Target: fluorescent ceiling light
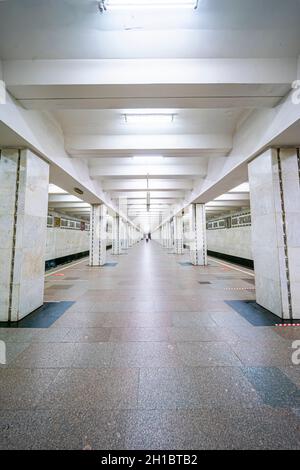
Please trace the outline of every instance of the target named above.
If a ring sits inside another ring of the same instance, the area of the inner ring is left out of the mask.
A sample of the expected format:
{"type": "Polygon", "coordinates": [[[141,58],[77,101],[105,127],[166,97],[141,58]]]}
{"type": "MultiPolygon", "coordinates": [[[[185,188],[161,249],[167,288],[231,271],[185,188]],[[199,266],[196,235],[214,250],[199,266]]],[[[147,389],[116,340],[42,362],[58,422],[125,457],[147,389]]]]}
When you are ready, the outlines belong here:
{"type": "Polygon", "coordinates": [[[154,8],[180,8],[197,9],[198,0],[105,0],[105,7],[108,9],[134,9],[138,8],[141,9],[145,8],[149,9],[154,8]]]}
{"type": "Polygon", "coordinates": [[[168,124],[173,122],[174,118],[174,114],[166,113],[150,113],[146,114],[125,114],[124,116],[126,124],[145,125],[155,125],[168,124]]]}

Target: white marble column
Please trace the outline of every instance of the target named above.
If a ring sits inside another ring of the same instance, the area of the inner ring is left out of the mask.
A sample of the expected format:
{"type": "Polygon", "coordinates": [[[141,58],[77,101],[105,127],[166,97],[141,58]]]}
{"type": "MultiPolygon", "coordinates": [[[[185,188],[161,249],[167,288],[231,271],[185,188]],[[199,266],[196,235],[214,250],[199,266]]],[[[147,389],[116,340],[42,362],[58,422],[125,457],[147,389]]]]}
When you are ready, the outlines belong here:
{"type": "Polygon", "coordinates": [[[205,204],[191,204],[190,209],[190,249],[190,258],[193,265],[203,266],[207,265],[207,255],[206,232],[206,221],[205,204]]]}
{"type": "Polygon", "coordinates": [[[170,233],[169,244],[169,248],[170,250],[174,250],[174,241],[175,237],[174,228],[174,217],[170,222],[170,233]]]}
{"type": "Polygon", "coordinates": [[[163,248],[165,248],[166,244],[166,238],[165,229],[165,225],[164,223],[161,227],[161,237],[162,243],[161,243],[163,248]]]}
{"type": "Polygon", "coordinates": [[[156,240],[161,246],[162,244],[162,231],[161,227],[159,227],[156,232],[157,236],[156,234],[156,240]]]}
{"type": "Polygon", "coordinates": [[[123,220],[120,216],[120,242],[121,254],[125,247],[125,225],[123,220]]]}
{"type": "Polygon", "coordinates": [[[112,254],[115,255],[120,255],[121,253],[121,244],[120,221],[120,217],[118,214],[114,214],[113,218],[112,229],[112,254]]]}
{"type": "Polygon", "coordinates": [[[252,224],[252,247],[254,259],[256,286],[256,298],[258,303],[281,318],[288,320],[300,319],[300,160],[299,149],[270,149],[249,164],[249,176],[252,224]]]}
{"type": "Polygon", "coordinates": [[[0,321],[18,321],[38,308],[43,305],[44,289],[45,255],[48,204],[49,167],[47,163],[28,150],[7,150],[0,150],[0,286],[0,321]]]}
{"type": "Polygon", "coordinates": [[[130,248],[132,245],[132,227],[129,223],[128,225],[128,247],[130,248]]]}
{"type": "Polygon", "coordinates": [[[166,247],[167,249],[171,249],[172,247],[172,238],[171,227],[171,223],[172,222],[168,221],[166,223],[166,247]]]}
{"type": "Polygon", "coordinates": [[[103,204],[93,204],[91,207],[90,230],[90,266],[101,266],[105,265],[106,261],[107,230],[107,207],[103,204]]]}
{"type": "Polygon", "coordinates": [[[183,254],[183,219],[182,215],[178,215],[174,217],[174,253],[177,254],[183,254]]]}
{"type": "Polygon", "coordinates": [[[128,250],[129,246],[129,226],[127,222],[124,222],[124,249],[127,250],[128,250]]]}
{"type": "Polygon", "coordinates": [[[130,232],[130,246],[134,246],[137,242],[137,232],[135,228],[131,225],[129,226],[130,232]]]}

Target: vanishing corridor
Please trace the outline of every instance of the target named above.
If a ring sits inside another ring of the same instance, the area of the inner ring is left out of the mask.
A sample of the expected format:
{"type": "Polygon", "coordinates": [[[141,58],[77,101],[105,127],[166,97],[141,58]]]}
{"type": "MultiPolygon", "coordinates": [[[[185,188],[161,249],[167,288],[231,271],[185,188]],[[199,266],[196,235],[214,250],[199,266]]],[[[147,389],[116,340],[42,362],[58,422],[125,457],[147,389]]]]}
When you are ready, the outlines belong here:
{"type": "Polygon", "coordinates": [[[89,267],[86,259],[47,274],[45,287],[46,303],[41,309],[18,322],[18,328],[0,328],[0,338],[7,342],[8,364],[0,369],[1,448],[84,449],[117,449],[290,448],[299,447],[299,367],[291,366],[291,341],[299,336],[299,328],[282,328],[275,325],[281,320],[254,304],[255,292],[253,271],[209,258],[208,267],[192,266],[187,253],[180,256],[169,253],[153,241],[142,241],[122,256],[109,255],[106,265],[100,268],[89,267]]]}

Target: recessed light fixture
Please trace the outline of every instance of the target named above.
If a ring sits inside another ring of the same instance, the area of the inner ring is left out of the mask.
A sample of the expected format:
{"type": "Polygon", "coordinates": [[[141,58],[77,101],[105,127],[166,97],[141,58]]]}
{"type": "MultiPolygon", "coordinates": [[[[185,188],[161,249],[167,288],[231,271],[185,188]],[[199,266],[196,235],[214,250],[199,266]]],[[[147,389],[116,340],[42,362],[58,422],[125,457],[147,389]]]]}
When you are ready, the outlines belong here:
{"type": "Polygon", "coordinates": [[[99,3],[103,3],[103,9],[138,9],[165,8],[179,8],[196,9],[198,4],[198,0],[105,0],[99,3]]]}
{"type": "Polygon", "coordinates": [[[124,114],[124,118],[126,123],[128,124],[141,125],[154,125],[169,124],[173,122],[174,120],[175,115],[174,114],[166,113],[151,113],[139,114],[133,113],[131,114],[124,114]]]}

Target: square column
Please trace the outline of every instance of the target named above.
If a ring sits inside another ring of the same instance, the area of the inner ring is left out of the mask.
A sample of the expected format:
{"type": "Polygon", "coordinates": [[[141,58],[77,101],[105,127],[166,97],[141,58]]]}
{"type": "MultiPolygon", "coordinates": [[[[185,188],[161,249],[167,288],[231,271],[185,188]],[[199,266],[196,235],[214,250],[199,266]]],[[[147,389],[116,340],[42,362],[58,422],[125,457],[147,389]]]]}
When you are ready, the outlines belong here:
{"type": "Polygon", "coordinates": [[[177,254],[183,254],[183,219],[182,215],[178,216],[174,216],[174,253],[177,254]]]}
{"type": "Polygon", "coordinates": [[[38,308],[43,305],[44,289],[45,257],[48,204],[49,170],[49,165],[44,161],[28,150],[6,150],[0,151],[0,283],[0,321],[14,322],[20,320],[38,308]]]}
{"type": "Polygon", "coordinates": [[[158,229],[158,236],[157,240],[160,245],[162,245],[162,228],[161,225],[158,229]]]}
{"type": "Polygon", "coordinates": [[[171,249],[172,247],[172,241],[171,224],[169,220],[165,225],[166,227],[166,245],[165,245],[167,249],[171,249]]]}
{"type": "Polygon", "coordinates": [[[132,242],[132,227],[129,223],[128,226],[128,247],[131,247],[133,243],[132,242]]]}
{"type": "Polygon", "coordinates": [[[300,158],[299,149],[270,149],[258,157],[249,164],[249,177],[252,224],[252,246],[255,270],[256,288],[256,302],[282,319],[290,320],[300,319],[300,158]]]}
{"type": "Polygon", "coordinates": [[[90,232],[90,266],[101,266],[105,265],[106,261],[107,230],[107,207],[103,204],[93,204],[91,207],[90,232]]]}
{"type": "Polygon", "coordinates": [[[166,244],[166,238],[165,229],[165,225],[162,225],[161,230],[161,243],[163,248],[165,248],[166,244]]]}
{"type": "Polygon", "coordinates": [[[121,247],[120,228],[120,217],[117,213],[113,216],[112,229],[112,253],[113,255],[117,255],[121,254],[121,247]]]}
{"type": "Polygon", "coordinates": [[[174,249],[174,240],[175,236],[174,229],[174,219],[172,219],[169,224],[170,228],[169,237],[169,249],[172,250],[174,249]]]}
{"type": "Polygon", "coordinates": [[[121,245],[123,250],[128,250],[129,245],[128,238],[128,225],[126,221],[121,221],[121,226],[122,240],[121,245]]]}
{"type": "Polygon", "coordinates": [[[137,241],[137,233],[135,228],[131,225],[129,225],[130,235],[130,246],[134,246],[137,241]]]}
{"type": "Polygon", "coordinates": [[[201,266],[207,266],[207,256],[206,233],[206,221],[205,204],[191,204],[190,209],[190,257],[192,265],[201,266]]]}

